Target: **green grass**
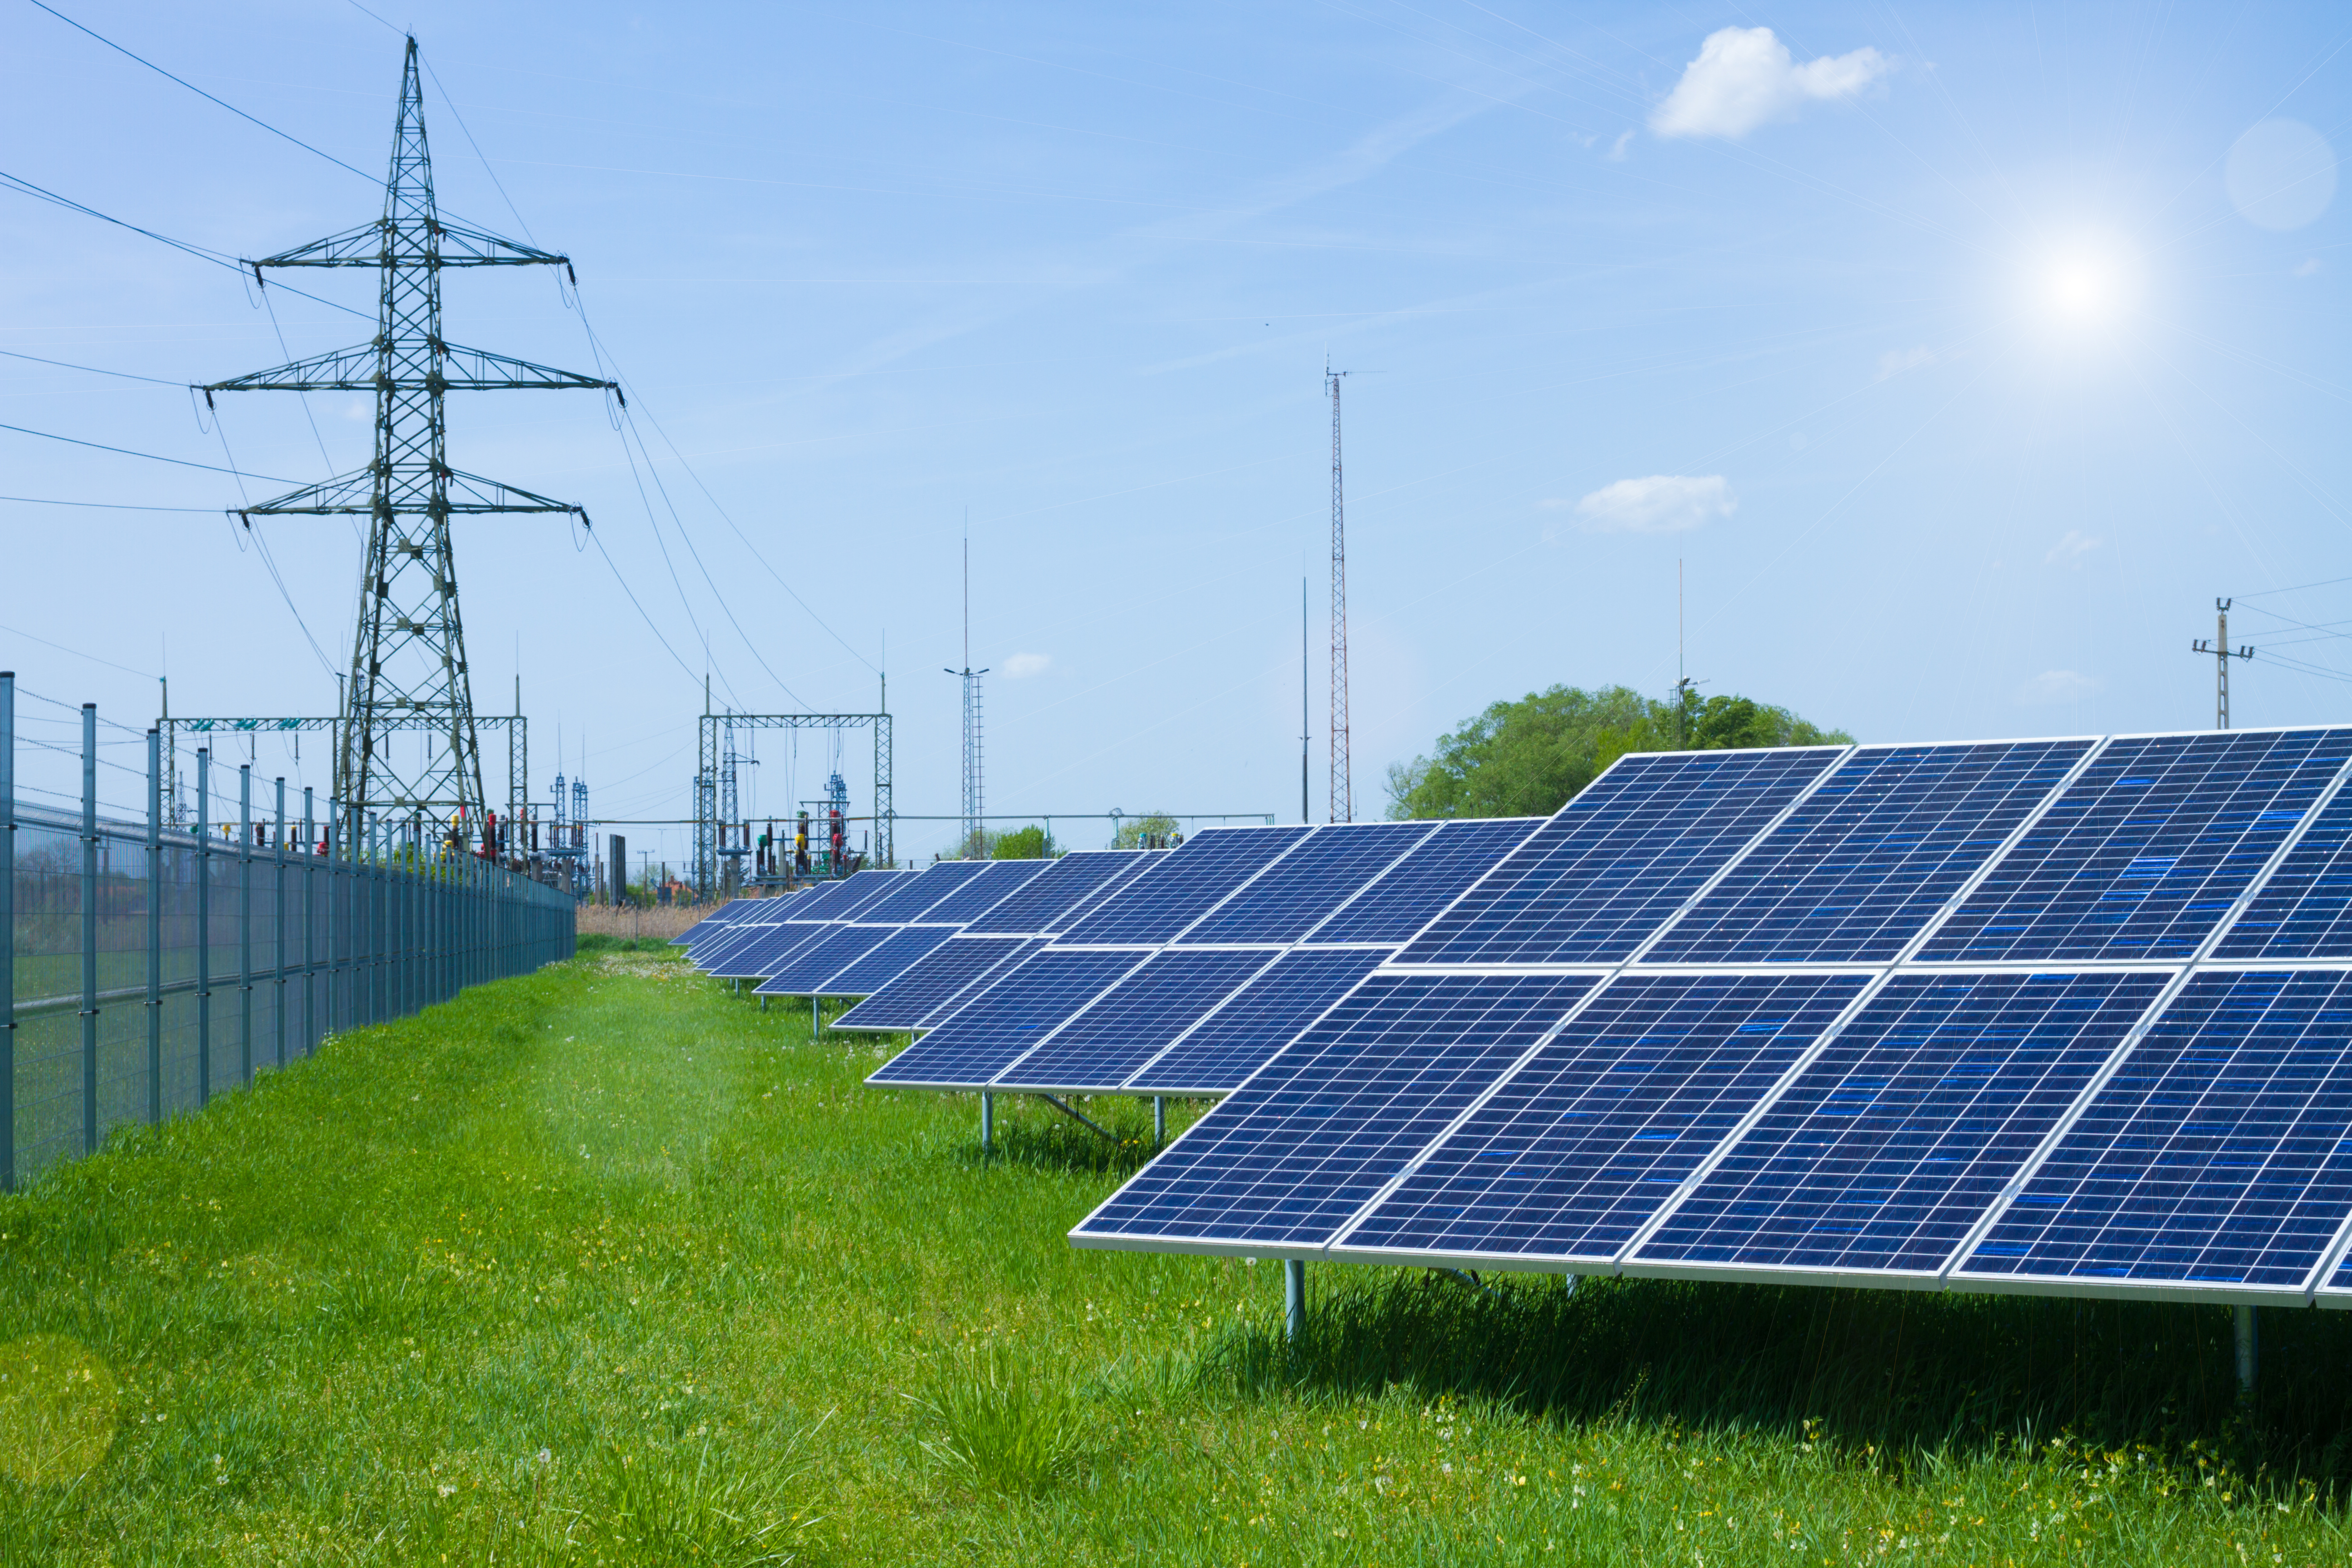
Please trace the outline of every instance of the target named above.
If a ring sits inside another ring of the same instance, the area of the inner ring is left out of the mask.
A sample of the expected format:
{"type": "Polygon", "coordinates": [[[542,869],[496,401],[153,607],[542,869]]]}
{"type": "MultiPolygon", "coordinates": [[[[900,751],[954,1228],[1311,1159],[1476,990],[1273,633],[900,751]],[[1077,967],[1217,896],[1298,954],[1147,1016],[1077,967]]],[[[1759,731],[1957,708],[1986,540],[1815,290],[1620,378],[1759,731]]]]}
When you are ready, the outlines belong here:
{"type": "Polygon", "coordinates": [[[2267,1312],[2263,1388],[2252,1414],[2234,1404],[2226,1314],[2216,1309],[1614,1282],[1490,1278],[1483,1288],[1408,1270],[1316,1268],[1311,1335],[1295,1351],[1278,1338],[1279,1269],[1234,1261],[1074,1251],[1061,1234],[1142,1159],[1148,1108],[1098,1099],[1084,1108],[1124,1135],[1115,1147],[1032,1102],[999,1103],[1000,1153],[979,1157],[973,1100],[865,1089],[877,1043],[839,1035],[812,1045],[804,1007],[759,1008],[674,963],[658,952],[612,951],[473,992],[417,1019],[352,1034],[200,1116],[139,1131],[0,1205],[0,1563],[2104,1563],[2262,1565],[2352,1559],[2339,1494],[2352,1473],[2352,1321],[2338,1313],[2267,1312]]]}

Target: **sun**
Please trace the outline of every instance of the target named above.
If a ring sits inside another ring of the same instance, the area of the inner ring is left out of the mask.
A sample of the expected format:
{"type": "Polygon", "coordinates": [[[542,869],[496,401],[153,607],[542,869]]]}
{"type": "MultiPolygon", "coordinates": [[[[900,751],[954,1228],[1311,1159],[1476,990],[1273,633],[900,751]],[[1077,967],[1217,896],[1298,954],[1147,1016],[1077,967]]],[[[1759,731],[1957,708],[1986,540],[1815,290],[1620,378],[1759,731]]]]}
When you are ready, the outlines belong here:
{"type": "Polygon", "coordinates": [[[2027,291],[2033,313],[2050,326],[2074,332],[2095,332],[2112,329],[2133,314],[2141,292],[2140,265],[2136,249],[2114,236],[2080,236],[2049,247],[2035,256],[2026,268],[2027,291]]]}

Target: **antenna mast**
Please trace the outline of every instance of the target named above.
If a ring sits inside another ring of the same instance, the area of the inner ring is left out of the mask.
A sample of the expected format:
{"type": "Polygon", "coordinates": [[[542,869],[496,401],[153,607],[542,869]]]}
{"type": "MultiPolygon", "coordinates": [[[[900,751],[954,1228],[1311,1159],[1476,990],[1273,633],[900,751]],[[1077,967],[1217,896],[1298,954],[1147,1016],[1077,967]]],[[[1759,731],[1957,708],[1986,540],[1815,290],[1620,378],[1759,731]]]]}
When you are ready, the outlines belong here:
{"type": "Polygon", "coordinates": [[[1325,378],[1331,406],[1331,546],[1329,821],[1352,822],[1352,799],[1349,736],[1344,522],[1344,492],[1341,451],[1341,379],[1350,373],[1330,371],[1328,357],[1325,378]]]}
{"type": "Polygon", "coordinates": [[[970,587],[968,516],[963,545],[963,647],[965,662],[963,669],[945,672],[961,676],[962,682],[962,841],[958,858],[980,858],[985,856],[982,769],[982,718],[981,679],[988,670],[972,668],[970,662],[970,587]]]}

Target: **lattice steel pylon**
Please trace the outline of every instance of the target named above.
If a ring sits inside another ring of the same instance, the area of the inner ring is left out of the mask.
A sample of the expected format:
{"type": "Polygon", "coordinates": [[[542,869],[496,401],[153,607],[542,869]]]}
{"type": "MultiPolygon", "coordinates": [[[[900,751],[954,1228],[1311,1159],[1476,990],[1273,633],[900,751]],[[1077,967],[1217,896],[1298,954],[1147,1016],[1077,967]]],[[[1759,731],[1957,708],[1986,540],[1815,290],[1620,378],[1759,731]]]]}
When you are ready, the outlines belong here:
{"type": "Polygon", "coordinates": [[[1329,778],[1329,821],[1352,822],[1351,762],[1349,752],[1349,689],[1345,558],[1344,493],[1341,455],[1340,383],[1349,372],[1332,372],[1327,358],[1326,381],[1331,409],[1331,548],[1329,778]]]}
{"type": "Polygon", "coordinates": [[[353,229],[249,263],[258,281],[267,268],[376,268],[381,272],[379,332],[372,342],[202,387],[205,395],[245,390],[364,391],[375,394],[374,458],[367,468],[232,512],[249,527],[253,515],[366,515],[371,521],[333,784],[335,798],[350,807],[403,818],[419,813],[478,832],[486,805],[449,526],[452,515],[561,511],[587,519],[583,508],[455,470],[446,462],[444,396],[450,390],[619,389],[616,384],[448,343],[441,336],[441,271],[451,267],[556,265],[571,270],[569,258],[447,221],[436,212],[422,109],[417,42],[409,37],[383,217],[353,229]],[[433,721],[412,769],[392,753],[386,720],[429,718],[433,721]]]}
{"type": "Polygon", "coordinates": [[[963,643],[965,662],[963,669],[944,671],[961,677],[962,684],[961,812],[963,838],[958,853],[961,858],[985,858],[986,851],[982,780],[982,677],[989,671],[971,667],[970,641],[969,538],[963,543],[963,643]]]}

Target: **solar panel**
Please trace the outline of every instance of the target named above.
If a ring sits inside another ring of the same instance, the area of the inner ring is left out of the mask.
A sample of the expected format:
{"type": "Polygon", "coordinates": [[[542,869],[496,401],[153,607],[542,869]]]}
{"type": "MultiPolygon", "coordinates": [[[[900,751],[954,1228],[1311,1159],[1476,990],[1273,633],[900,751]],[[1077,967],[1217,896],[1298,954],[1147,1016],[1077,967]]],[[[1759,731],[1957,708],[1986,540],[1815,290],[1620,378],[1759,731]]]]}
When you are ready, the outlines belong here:
{"type": "Polygon", "coordinates": [[[785,959],[841,928],[833,921],[793,921],[748,929],[744,941],[700,962],[703,973],[719,979],[766,978],[785,959]]]}
{"type": "Polygon", "coordinates": [[[2113,741],[1927,944],[1923,957],[1955,961],[2189,958],[2352,754],[2352,731],[2304,730],[2121,738],[2113,741]]]}
{"type": "Polygon", "coordinates": [[[2352,1209],[2352,974],[2331,973],[2206,973],[2190,980],[1992,1226],[1954,1278],[1983,1283],[2090,1279],[2203,1290],[2301,1291],[2352,1209]]]}
{"type": "Polygon", "coordinates": [[[1068,944],[1160,943],[1171,940],[1310,832],[1305,826],[1207,828],[1192,836],[1179,848],[1166,853],[1112,897],[1058,931],[1060,942],[1068,944]]]}
{"type": "Polygon", "coordinates": [[[2352,788],[2339,788],[2218,946],[2215,955],[2222,959],[2352,958],[2352,788]]]}
{"type": "Polygon", "coordinates": [[[818,994],[818,986],[836,973],[868,953],[899,928],[848,924],[838,927],[832,933],[793,952],[771,969],[766,978],[754,990],[758,995],[809,995],[818,994]]]}
{"type": "Polygon", "coordinates": [[[987,1088],[997,1072],[1023,1055],[1077,1008],[1100,994],[1150,955],[1132,949],[1061,949],[1048,948],[1007,969],[961,1003],[936,1027],[866,1080],[870,1084],[935,1088],[987,1088]]]}
{"type": "Polygon", "coordinates": [[[1234,1089],[1386,958],[1390,950],[1374,948],[1299,949],[1289,951],[1133,1073],[1122,1087],[1125,1092],[1180,1095],[1224,1094],[1234,1089]]]}
{"type": "Polygon", "coordinates": [[[887,1031],[913,1030],[1003,964],[1043,946],[1045,939],[957,933],[829,1026],[835,1029],[887,1031]]]}
{"type": "Polygon", "coordinates": [[[1401,954],[1401,963],[1439,964],[1615,961],[1623,958],[1846,752],[1843,747],[1736,752],[1702,752],[1622,757],[1508,858],[1469,889],[1401,954]]]}
{"type": "Polygon", "coordinates": [[[1856,751],[1643,955],[1647,962],[1890,961],[2029,817],[2091,748],[2088,739],[1966,746],[1863,747],[1856,751]]]}
{"type": "Polygon", "coordinates": [[[1874,998],[1787,1089],[1633,1258],[1831,1272],[1873,1270],[1938,1274],[1974,1223],[1986,1212],[2168,983],[2162,972],[2086,974],[1899,975],[1874,998]]]}
{"type": "Polygon", "coordinates": [[[1589,976],[1399,976],[1372,977],[1203,1118],[1070,1234],[1077,1244],[1150,1237],[1206,1251],[1320,1247],[1428,1141],[1550,1030],[1594,982],[1589,976]]]}
{"type": "Polygon", "coordinates": [[[690,943],[697,932],[713,931],[741,918],[756,907],[760,900],[733,900],[724,904],[695,921],[677,936],[670,939],[669,945],[677,946],[690,943]]]}
{"type": "Polygon", "coordinates": [[[823,910],[824,918],[836,920],[858,918],[868,905],[902,886],[918,873],[898,869],[872,868],[855,872],[842,882],[842,891],[834,896],[823,910]]]}
{"type": "Polygon", "coordinates": [[[902,928],[815,988],[819,995],[866,997],[877,992],[952,937],[954,928],[939,926],[913,926],[902,928]]]}
{"type": "Polygon", "coordinates": [[[1269,965],[1278,954],[1264,949],[1164,949],[1063,1024],[1037,1047],[994,1075],[997,1087],[1077,1092],[1117,1092],[1129,1075],[1216,1005],[1269,965]]]}
{"type": "Polygon", "coordinates": [[[1435,825],[1426,822],[1328,826],[1317,828],[1251,881],[1173,938],[1185,944],[1228,942],[1288,942],[1298,939],[1433,833],[1435,825]]]}
{"type": "Polygon", "coordinates": [[[1370,1256],[1397,1250],[1475,1258],[1537,1258],[1607,1263],[1864,988],[1862,975],[1675,975],[1618,979],[1601,991],[1457,1129],[1435,1143],[1402,1184],[1342,1238],[1335,1252],[1370,1256]]]}
{"type": "Polygon", "coordinates": [[[1074,851],[1051,862],[1047,868],[967,924],[966,931],[974,934],[1046,934],[1055,921],[1101,890],[1136,874],[1154,857],[1144,851],[1074,851]]]}
{"type": "Polygon", "coordinates": [[[863,923],[898,924],[914,921],[983,871],[990,862],[981,860],[940,861],[901,878],[900,885],[861,907],[856,918],[863,923]]]}
{"type": "Polygon", "coordinates": [[[1439,824],[1433,837],[1421,842],[1357,895],[1305,934],[1307,940],[1318,943],[1369,942],[1403,943],[1538,829],[1546,818],[1517,817],[1449,820],[1439,824]]]}
{"type": "Polygon", "coordinates": [[[922,923],[961,925],[975,920],[1055,863],[1042,858],[981,862],[982,871],[943,900],[924,910],[919,918],[922,923]]]}

